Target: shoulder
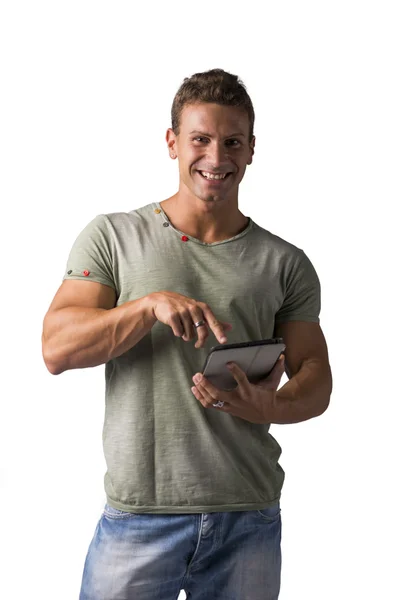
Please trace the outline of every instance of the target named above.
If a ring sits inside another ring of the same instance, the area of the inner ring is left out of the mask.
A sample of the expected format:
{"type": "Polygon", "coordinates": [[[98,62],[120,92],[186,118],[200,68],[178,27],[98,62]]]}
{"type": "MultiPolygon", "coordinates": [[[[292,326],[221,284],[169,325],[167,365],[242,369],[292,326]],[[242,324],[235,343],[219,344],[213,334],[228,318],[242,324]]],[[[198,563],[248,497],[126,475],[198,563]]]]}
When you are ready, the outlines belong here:
{"type": "Polygon", "coordinates": [[[259,245],[267,251],[275,260],[279,261],[280,265],[290,268],[300,264],[304,259],[305,255],[304,250],[293,243],[268,230],[253,222],[254,224],[254,233],[259,245]]]}
{"type": "Polygon", "coordinates": [[[154,220],[156,204],[154,202],[132,210],[123,212],[124,211],[106,213],[98,216],[103,217],[103,221],[106,227],[115,232],[122,232],[126,230],[132,231],[132,228],[136,228],[145,227],[150,224],[154,220]]]}

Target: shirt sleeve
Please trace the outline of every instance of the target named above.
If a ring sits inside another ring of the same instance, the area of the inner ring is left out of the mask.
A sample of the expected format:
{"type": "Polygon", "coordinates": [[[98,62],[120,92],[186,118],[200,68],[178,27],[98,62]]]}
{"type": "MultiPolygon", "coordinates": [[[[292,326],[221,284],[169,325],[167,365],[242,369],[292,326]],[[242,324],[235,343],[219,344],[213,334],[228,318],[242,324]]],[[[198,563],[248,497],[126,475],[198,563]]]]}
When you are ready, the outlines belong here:
{"type": "Polygon", "coordinates": [[[111,287],[116,291],[117,289],[114,273],[110,237],[110,231],[108,227],[108,220],[107,216],[102,214],[96,216],[79,234],[75,241],[69,254],[63,280],[72,279],[95,281],[111,287]]]}
{"type": "Polygon", "coordinates": [[[297,320],[320,323],[319,317],[321,306],[321,288],[319,279],[314,267],[302,249],[300,252],[300,258],[292,272],[287,285],[284,301],[275,316],[275,323],[297,320]]]}

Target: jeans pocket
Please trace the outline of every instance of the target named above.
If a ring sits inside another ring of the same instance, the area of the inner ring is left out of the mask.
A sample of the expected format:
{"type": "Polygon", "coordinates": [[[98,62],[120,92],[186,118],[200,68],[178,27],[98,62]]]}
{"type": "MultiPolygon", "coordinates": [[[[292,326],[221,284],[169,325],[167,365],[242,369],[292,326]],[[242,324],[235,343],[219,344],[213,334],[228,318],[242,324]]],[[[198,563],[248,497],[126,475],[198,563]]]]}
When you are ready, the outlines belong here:
{"type": "Polygon", "coordinates": [[[125,519],[138,516],[138,513],[134,513],[120,510],[113,507],[107,503],[106,503],[104,507],[103,514],[104,515],[110,518],[115,519],[125,519]]]}
{"type": "Polygon", "coordinates": [[[263,520],[267,522],[272,522],[270,523],[277,521],[280,517],[281,512],[280,503],[278,502],[277,504],[261,509],[255,511],[262,519],[263,520]]]}

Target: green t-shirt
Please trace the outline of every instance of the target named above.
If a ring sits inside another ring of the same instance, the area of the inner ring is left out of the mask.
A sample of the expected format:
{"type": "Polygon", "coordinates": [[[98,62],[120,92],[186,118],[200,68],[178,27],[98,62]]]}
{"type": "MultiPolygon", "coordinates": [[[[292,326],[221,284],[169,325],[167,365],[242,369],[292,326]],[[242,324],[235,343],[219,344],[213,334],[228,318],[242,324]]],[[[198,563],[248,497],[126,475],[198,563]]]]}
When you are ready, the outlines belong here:
{"type": "MultiPolygon", "coordinates": [[[[134,513],[189,513],[255,510],[275,504],[280,499],[285,474],[278,462],[282,448],[269,432],[270,424],[255,424],[213,408],[204,408],[191,392],[193,374],[202,370],[208,351],[219,343],[211,331],[203,348],[194,348],[197,336],[188,342],[176,337],[169,326],[157,321],[151,330],[133,348],[105,364],[105,412],[103,432],[103,446],[107,469],[104,479],[107,502],[115,508],[134,513]]],[[[304,251],[256,224],[251,218],[246,228],[233,238],[208,244],[189,236],[186,242],[181,239],[185,233],[175,229],[157,201],[131,211],[97,215],[79,234],[71,249],[63,279],[91,280],[110,286],[117,292],[117,306],[156,291],[170,290],[207,303],[218,319],[231,323],[234,327],[227,334],[229,343],[249,341],[274,337],[274,323],[295,320],[319,322],[320,304],[320,284],[316,271],[304,251]]]]}

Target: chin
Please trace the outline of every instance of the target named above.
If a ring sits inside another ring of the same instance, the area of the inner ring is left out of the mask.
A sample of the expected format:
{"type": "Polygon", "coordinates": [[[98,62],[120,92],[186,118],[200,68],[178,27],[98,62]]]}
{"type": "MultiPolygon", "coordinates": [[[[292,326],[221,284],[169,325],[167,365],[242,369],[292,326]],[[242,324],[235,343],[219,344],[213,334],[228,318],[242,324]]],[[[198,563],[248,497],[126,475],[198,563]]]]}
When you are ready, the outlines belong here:
{"type": "Polygon", "coordinates": [[[194,192],[197,198],[198,198],[202,201],[209,203],[213,203],[220,201],[224,201],[225,197],[217,195],[218,194],[204,194],[204,192],[197,194],[194,192]]]}
{"type": "Polygon", "coordinates": [[[221,196],[215,195],[210,195],[208,196],[207,196],[206,200],[210,202],[216,202],[225,200],[225,198],[221,196]]]}

